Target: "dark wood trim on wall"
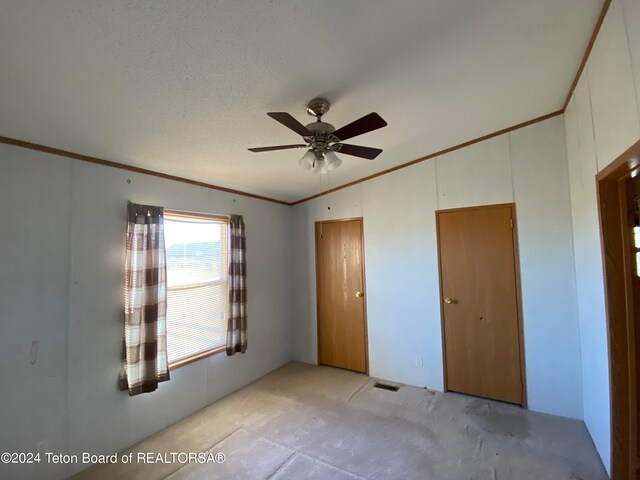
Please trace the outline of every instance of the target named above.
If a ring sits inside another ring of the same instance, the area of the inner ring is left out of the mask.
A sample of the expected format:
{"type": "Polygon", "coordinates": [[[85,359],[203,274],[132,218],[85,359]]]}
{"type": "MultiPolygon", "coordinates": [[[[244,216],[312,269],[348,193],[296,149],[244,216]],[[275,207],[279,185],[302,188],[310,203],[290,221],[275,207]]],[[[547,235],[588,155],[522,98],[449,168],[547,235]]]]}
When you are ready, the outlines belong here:
{"type": "Polygon", "coordinates": [[[580,65],[569,90],[562,108],[562,111],[566,110],[575,89],[583,72],[598,35],[611,3],[611,0],[605,0],[589,42],[584,54],[580,65]]]}
{"type": "Polygon", "coordinates": [[[286,205],[290,205],[290,203],[284,201],[229,188],[219,186],[147,169],[72,152],[15,139],[2,136],[0,136],[0,143],[11,145],[37,151],[68,158],[101,165],[125,170],[189,184],[196,186],[249,197],[265,201],[286,205]]]}
{"type": "Polygon", "coordinates": [[[290,205],[296,205],[334,192],[372,179],[416,164],[481,142],[546,120],[563,114],[565,110],[559,110],[516,125],[494,132],[442,150],[432,153],[411,161],[396,166],[357,180],[302,199],[294,202],[290,205]]]}
{"type": "Polygon", "coordinates": [[[583,72],[611,3],[611,0],[605,0],[599,16],[580,64],[568,93],[561,109],[543,116],[522,123],[469,141],[419,158],[414,160],[343,185],[330,189],[309,197],[293,202],[291,205],[302,203],[366,181],[421,162],[483,141],[554,117],[564,113],[579,80],[583,72]]]}
{"type": "Polygon", "coordinates": [[[294,202],[289,202],[211,184],[121,163],[98,158],[50,147],[6,137],[0,136],[0,143],[11,145],[73,159],[130,171],[185,183],[197,186],[249,197],[290,206],[296,205],[328,194],[413,165],[472,145],[549,119],[563,114],[565,110],[559,110],[542,116],[468,141],[422,157],[346,184],[294,202]]]}
{"type": "Polygon", "coordinates": [[[638,290],[634,286],[633,260],[630,246],[631,234],[627,210],[627,185],[630,178],[640,172],[640,140],[596,176],[604,278],[609,358],[611,421],[611,447],[612,457],[611,466],[612,480],[635,479],[638,474],[638,424],[637,371],[636,332],[638,328],[640,314],[633,302],[638,290]]]}
{"type": "Polygon", "coordinates": [[[561,109],[516,125],[494,132],[416,159],[351,182],[293,202],[289,202],[194,180],[107,160],[45,146],[16,139],[0,136],[0,143],[12,145],[74,159],[149,175],[225,192],[249,197],[290,206],[296,205],[395,171],[469,146],[489,139],[563,114],[568,104],[585,67],[612,0],[605,1],[576,75],[561,109]]]}

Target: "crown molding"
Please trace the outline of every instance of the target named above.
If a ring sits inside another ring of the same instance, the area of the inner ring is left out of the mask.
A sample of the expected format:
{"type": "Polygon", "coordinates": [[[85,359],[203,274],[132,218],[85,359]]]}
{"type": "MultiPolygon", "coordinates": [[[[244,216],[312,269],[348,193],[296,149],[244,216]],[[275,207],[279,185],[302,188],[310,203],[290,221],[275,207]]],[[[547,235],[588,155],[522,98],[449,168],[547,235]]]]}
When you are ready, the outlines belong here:
{"type": "Polygon", "coordinates": [[[190,179],[143,168],[112,161],[46,146],[7,137],[0,136],[0,143],[6,144],[59,156],[115,168],[153,176],[206,188],[249,197],[265,201],[286,205],[291,205],[288,202],[268,197],[250,193],[190,179]]]}
{"type": "Polygon", "coordinates": [[[522,123],[469,141],[419,158],[414,160],[343,185],[316,194],[291,203],[291,205],[296,205],[331,193],[386,174],[433,158],[471,145],[486,140],[551,118],[564,113],[585,67],[611,3],[611,0],[605,0],[577,72],[572,83],[561,109],[543,116],[522,123]]]}
{"type": "Polygon", "coordinates": [[[564,113],[564,109],[553,112],[510,127],[494,132],[436,152],[396,166],[351,182],[319,193],[291,203],[291,205],[296,205],[337,191],[372,179],[416,164],[472,145],[531,125],[537,123],[544,121],[564,113]]]}
{"type": "Polygon", "coordinates": [[[587,47],[584,53],[582,60],[563,104],[562,111],[566,110],[575,89],[583,72],[598,35],[611,3],[611,0],[605,0],[604,4],[602,8],[594,29],[591,36],[587,47]]]}
{"type": "Polygon", "coordinates": [[[98,158],[11,138],[0,136],[0,143],[11,145],[87,162],[140,173],[211,189],[289,206],[293,206],[375,178],[460,149],[521,128],[564,114],[579,80],[582,74],[601,28],[612,0],[605,0],[579,67],[561,109],[516,125],[491,133],[416,159],[348,183],[293,202],[289,202],[277,199],[181,177],[134,166],[98,158]]]}

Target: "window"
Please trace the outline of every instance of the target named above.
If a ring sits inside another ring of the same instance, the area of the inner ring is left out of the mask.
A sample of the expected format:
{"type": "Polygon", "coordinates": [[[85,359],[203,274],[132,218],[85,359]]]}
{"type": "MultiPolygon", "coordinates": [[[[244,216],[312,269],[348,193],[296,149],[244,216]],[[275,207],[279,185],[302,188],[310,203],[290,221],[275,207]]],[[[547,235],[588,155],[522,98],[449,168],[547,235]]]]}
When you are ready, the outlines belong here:
{"type": "Polygon", "coordinates": [[[166,210],[164,224],[167,272],[167,351],[170,368],[175,368],[220,351],[224,348],[226,337],[227,283],[227,241],[228,219],[221,217],[166,210]]]}

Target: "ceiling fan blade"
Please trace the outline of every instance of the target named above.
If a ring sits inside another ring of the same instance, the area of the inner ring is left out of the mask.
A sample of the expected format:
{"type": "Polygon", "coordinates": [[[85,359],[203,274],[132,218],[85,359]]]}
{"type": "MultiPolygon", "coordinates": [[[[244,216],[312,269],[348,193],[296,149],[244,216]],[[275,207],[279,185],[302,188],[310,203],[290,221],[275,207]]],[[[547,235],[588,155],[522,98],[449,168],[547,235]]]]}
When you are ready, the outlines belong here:
{"type": "Polygon", "coordinates": [[[275,146],[263,147],[249,148],[248,150],[252,152],[261,152],[279,150],[287,149],[302,148],[307,147],[307,145],[305,144],[294,144],[290,145],[285,145],[275,146]]]}
{"type": "Polygon", "coordinates": [[[383,150],[378,148],[367,147],[355,145],[347,144],[334,144],[334,147],[340,145],[339,149],[335,149],[338,153],[351,155],[364,158],[371,160],[375,159],[383,150]]]}
{"type": "Polygon", "coordinates": [[[313,133],[310,131],[303,125],[287,112],[268,112],[267,115],[304,137],[309,136],[313,136],[313,133]]]}
{"type": "Polygon", "coordinates": [[[341,140],[346,140],[353,137],[387,126],[386,120],[385,122],[377,113],[373,112],[347,125],[340,128],[333,133],[334,136],[341,140]]]}

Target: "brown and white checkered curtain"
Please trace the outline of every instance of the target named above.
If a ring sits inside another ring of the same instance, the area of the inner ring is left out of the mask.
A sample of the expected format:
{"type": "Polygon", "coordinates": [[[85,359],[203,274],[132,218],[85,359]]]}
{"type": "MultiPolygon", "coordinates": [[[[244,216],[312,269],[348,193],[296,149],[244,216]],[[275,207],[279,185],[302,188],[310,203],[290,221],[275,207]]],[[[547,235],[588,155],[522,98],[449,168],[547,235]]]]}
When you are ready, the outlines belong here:
{"type": "Polygon", "coordinates": [[[246,262],[245,255],[246,251],[245,226],[242,215],[230,215],[229,232],[230,243],[229,260],[228,288],[229,296],[229,313],[227,329],[226,352],[229,357],[237,352],[244,353],[247,348],[247,323],[246,304],[247,300],[246,283],[246,262]]]}
{"type": "Polygon", "coordinates": [[[166,335],[166,256],[164,242],[163,208],[129,203],[127,210],[128,220],[126,238],[125,271],[125,335],[123,349],[123,362],[120,378],[120,390],[127,390],[131,396],[156,390],[159,382],[169,380],[166,335]]]}

